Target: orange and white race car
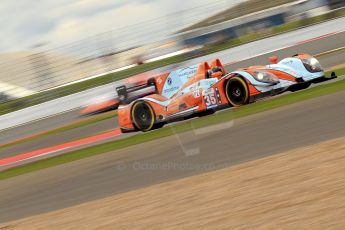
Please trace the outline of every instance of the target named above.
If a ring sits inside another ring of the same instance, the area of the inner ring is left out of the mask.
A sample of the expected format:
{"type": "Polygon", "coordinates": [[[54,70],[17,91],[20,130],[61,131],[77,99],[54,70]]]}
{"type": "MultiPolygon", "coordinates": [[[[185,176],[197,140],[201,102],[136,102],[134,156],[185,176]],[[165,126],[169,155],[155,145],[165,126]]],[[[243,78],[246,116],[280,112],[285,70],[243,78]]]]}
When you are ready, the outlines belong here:
{"type": "Polygon", "coordinates": [[[253,66],[236,71],[227,73],[219,59],[212,61],[210,65],[206,62],[174,71],[154,77],[153,81],[156,89],[156,93],[133,101],[126,105],[120,105],[118,109],[118,116],[120,128],[124,132],[140,130],[141,131],[147,131],[161,127],[168,122],[196,115],[211,114],[216,110],[228,106],[241,106],[257,100],[261,98],[278,94],[288,90],[295,91],[309,87],[311,83],[315,83],[335,78],[335,73],[329,78],[325,78],[323,69],[317,59],[307,54],[299,54],[292,57],[286,58],[280,61],[275,57],[270,58],[271,64],[264,66],[253,66]]]}

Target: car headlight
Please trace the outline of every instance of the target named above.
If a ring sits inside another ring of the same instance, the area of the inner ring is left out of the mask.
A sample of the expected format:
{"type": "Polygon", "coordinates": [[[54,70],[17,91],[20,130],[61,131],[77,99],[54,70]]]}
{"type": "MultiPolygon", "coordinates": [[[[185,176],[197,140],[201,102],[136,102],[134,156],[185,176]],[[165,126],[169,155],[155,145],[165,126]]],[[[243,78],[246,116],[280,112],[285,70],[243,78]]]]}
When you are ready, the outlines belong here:
{"type": "Polygon", "coordinates": [[[258,71],[258,70],[254,72],[253,76],[257,81],[265,83],[274,84],[275,84],[279,83],[279,79],[274,75],[268,72],[264,71],[258,71]]]}
{"type": "Polygon", "coordinates": [[[323,69],[321,65],[317,59],[313,57],[309,57],[311,58],[303,59],[302,60],[303,64],[308,71],[312,73],[321,72],[323,71],[323,69]]]}

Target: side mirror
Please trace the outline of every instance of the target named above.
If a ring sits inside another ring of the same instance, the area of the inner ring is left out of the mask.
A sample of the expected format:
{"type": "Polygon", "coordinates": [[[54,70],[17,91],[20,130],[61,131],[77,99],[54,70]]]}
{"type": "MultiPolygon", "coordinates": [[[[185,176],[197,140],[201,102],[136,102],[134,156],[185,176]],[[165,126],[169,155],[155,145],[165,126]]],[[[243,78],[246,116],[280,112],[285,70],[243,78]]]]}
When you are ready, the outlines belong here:
{"type": "Polygon", "coordinates": [[[273,57],[269,57],[269,60],[271,64],[277,64],[278,62],[278,57],[276,56],[271,56],[273,57]]]}

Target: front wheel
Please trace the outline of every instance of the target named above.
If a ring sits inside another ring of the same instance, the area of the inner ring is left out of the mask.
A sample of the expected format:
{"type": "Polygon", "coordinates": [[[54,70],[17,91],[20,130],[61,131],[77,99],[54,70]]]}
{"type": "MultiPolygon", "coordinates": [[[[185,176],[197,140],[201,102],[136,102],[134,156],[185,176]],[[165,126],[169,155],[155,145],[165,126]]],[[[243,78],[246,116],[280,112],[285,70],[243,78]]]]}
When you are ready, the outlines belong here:
{"type": "Polygon", "coordinates": [[[155,116],[154,112],[152,108],[147,102],[143,101],[137,101],[133,106],[131,111],[131,115],[133,123],[136,128],[141,131],[148,131],[154,128],[155,120],[155,116]]]}
{"type": "Polygon", "coordinates": [[[225,90],[226,96],[230,105],[237,107],[243,105],[248,104],[249,100],[249,92],[248,87],[245,81],[241,78],[236,76],[237,77],[230,78],[227,82],[225,86],[225,90]]]}

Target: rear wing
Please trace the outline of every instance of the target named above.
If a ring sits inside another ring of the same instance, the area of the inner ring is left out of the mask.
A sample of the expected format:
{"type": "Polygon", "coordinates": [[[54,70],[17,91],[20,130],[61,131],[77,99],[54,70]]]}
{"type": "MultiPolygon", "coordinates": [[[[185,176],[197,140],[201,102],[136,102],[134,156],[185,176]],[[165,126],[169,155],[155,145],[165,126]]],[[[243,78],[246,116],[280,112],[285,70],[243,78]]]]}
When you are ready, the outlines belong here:
{"type": "Polygon", "coordinates": [[[121,104],[127,104],[139,98],[152,94],[156,93],[157,91],[154,80],[152,77],[151,79],[147,80],[147,82],[136,85],[137,84],[125,85],[121,85],[117,87],[116,88],[117,95],[119,100],[121,104]]]}

